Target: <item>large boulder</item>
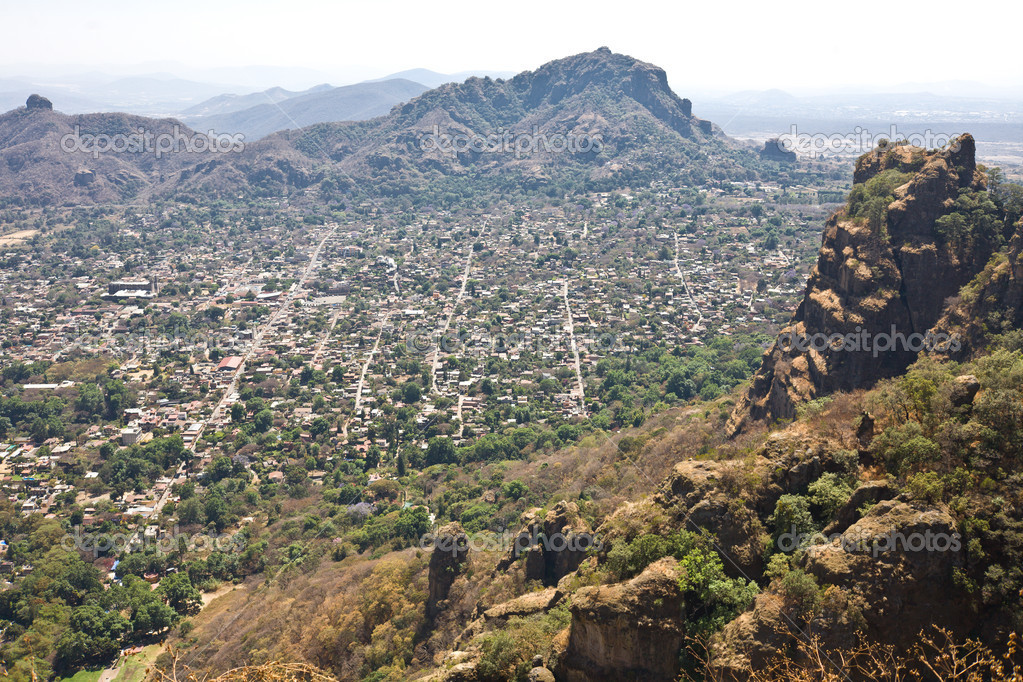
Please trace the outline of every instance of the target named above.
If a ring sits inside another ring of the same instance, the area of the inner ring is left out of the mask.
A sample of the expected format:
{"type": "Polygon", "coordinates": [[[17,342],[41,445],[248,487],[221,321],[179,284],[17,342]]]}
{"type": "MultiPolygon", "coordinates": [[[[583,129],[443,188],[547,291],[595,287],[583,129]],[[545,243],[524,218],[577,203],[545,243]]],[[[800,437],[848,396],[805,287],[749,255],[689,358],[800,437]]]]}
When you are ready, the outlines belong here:
{"type": "Polygon", "coordinates": [[[860,601],[870,637],[899,645],[908,645],[915,641],[920,631],[936,625],[957,632],[970,621],[967,595],[953,583],[953,570],[965,564],[965,547],[952,516],[944,509],[896,500],[886,500],[876,504],[858,521],[848,528],[840,539],[807,552],[804,569],[822,584],[836,585],[860,601]]]}
{"type": "Polygon", "coordinates": [[[626,582],[607,586],[585,587],[575,593],[570,608],[572,617],[568,645],[557,670],[559,678],[572,682],[674,682],[678,673],[678,659],[685,638],[682,626],[683,598],[679,585],[677,561],[669,557],[652,564],[638,576],[626,582]]]}
{"type": "Polygon", "coordinates": [[[677,463],[656,494],[655,500],[673,512],[673,518],[685,530],[705,529],[716,537],[719,550],[723,555],[725,569],[731,577],[758,577],[763,571],[763,528],[754,509],[722,489],[722,482],[727,478],[735,476],[742,465],[737,462],[689,461],[677,463]]]}
{"type": "MultiPolygon", "coordinates": [[[[749,670],[759,670],[811,633],[819,638],[814,643],[826,650],[848,650],[857,644],[859,636],[907,650],[919,641],[920,632],[940,626],[959,636],[976,626],[976,617],[970,607],[968,597],[955,583],[952,572],[964,563],[964,549],[952,517],[945,509],[897,500],[881,500],[832,542],[811,547],[803,553],[800,568],[828,588],[817,611],[807,614],[787,603],[783,588],[777,581],[756,599],[752,608],[729,623],[713,642],[711,662],[712,679],[731,682],[749,679],[749,670]]],[[[873,485],[871,495],[888,495],[883,487],[873,485]]]]}
{"type": "Polygon", "coordinates": [[[96,176],[94,172],[88,169],[84,169],[76,172],[73,178],[73,185],[77,187],[84,187],[92,184],[96,181],[96,176]]]}

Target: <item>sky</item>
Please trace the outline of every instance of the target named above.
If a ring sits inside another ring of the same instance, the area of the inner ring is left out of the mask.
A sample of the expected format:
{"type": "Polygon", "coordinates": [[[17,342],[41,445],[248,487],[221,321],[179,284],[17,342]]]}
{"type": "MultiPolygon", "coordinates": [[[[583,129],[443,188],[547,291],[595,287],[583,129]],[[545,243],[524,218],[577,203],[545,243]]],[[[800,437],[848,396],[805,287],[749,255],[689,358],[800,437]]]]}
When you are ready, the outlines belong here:
{"type": "Polygon", "coordinates": [[[1018,3],[994,0],[907,2],[872,0],[857,3],[807,2],[734,2],[729,0],[580,2],[452,2],[288,0],[177,0],[173,3],[111,0],[0,0],[0,75],[97,71],[122,74],[170,71],[180,76],[233,77],[231,72],[208,69],[262,65],[307,69],[268,72],[281,86],[307,87],[328,78],[334,86],[420,66],[444,73],[481,69],[520,72],[551,60],[604,46],[665,68],[676,92],[782,88],[793,92],[827,90],[843,86],[888,90],[906,82],[975,81],[1023,92],[1023,66],[1017,49],[1023,9],[1018,3]]]}

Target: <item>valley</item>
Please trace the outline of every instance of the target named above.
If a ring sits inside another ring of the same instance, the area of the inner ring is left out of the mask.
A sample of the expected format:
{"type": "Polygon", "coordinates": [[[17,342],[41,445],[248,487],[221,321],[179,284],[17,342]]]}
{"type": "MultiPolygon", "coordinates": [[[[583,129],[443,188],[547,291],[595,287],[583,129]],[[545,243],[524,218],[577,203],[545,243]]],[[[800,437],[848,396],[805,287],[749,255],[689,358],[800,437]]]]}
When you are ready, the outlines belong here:
{"type": "MultiPolygon", "coordinates": [[[[11,680],[273,679],[460,682],[686,680],[974,679],[959,663],[995,679],[1019,679],[1020,590],[1023,270],[1023,196],[1012,152],[1005,170],[985,164],[975,137],[964,133],[931,150],[889,140],[858,155],[795,156],[732,138],[669,87],[663,69],[602,47],[514,75],[412,87],[370,117],[303,119],[215,157],[189,147],[161,154],[68,147],[68,136],[129,134],[133,127],[202,140],[175,121],[124,114],[66,114],[39,95],[0,117],[0,669],[11,680]],[[949,347],[853,348],[864,335],[953,338],[949,347]],[[596,141],[581,152],[532,144],[541,139],[596,141]],[[482,150],[470,142],[505,136],[516,145],[482,150]],[[941,547],[898,545],[894,537],[949,541],[941,547]],[[462,148],[439,145],[441,135],[470,141],[462,148]]],[[[228,96],[198,106],[196,116],[232,116],[248,110],[228,96]]],[[[296,102],[327,91],[263,93],[296,102]]]]}

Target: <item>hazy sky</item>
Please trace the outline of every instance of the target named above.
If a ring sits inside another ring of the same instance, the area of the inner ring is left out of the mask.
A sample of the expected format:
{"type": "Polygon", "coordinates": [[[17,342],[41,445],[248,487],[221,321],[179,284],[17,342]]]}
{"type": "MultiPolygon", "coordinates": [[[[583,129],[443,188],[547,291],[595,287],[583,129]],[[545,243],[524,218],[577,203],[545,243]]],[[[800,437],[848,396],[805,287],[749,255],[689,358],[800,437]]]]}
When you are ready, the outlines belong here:
{"type": "Polygon", "coordinates": [[[893,2],[888,0],[842,3],[800,1],[781,3],[700,0],[696,2],[649,2],[642,0],[611,2],[422,2],[375,0],[357,3],[320,0],[179,0],[172,2],[101,0],[0,0],[0,67],[7,76],[46,64],[72,65],[79,71],[125,64],[123,71],[145,72],[175,63],[202,68],[265,65],[311,68],[309,86],[324,72],[337,84],[420,66],[443,72],[479,69],[518,71],[534,68],[546,61],[603,46],[665,67],[674,90],[764,88],[807,89],[849,84],[891,86],[906,82],[969,80],[1014,87],[1023,84],[1018,34],[1023,12],[1019,3],[1001,0],[893,2]]]}

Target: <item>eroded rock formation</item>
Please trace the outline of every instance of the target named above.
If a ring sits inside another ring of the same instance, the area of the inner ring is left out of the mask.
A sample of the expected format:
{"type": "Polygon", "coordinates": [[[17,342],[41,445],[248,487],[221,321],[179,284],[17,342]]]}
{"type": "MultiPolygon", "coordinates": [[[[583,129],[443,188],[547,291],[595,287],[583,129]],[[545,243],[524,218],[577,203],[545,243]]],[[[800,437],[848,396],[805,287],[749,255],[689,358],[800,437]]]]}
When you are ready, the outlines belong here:
{"type": "Polygon", "coordinates": [[[677,678],[678,656],[684,640],[681,618],[683,597],[679,587],[677,562],[672,558],[665,558],[652,564],[638,576],[627,582],[608,586],[586,587],[576,592],[571,605],[572,623],[567,649],[556,672],[568,682],[671,682],[677,678]]]}
{"type": "Polygon", "coordinates": [[[469,539],[459,523],[453,522],[437,530],[435,541],[429,564],[429,592],[426,607],[427,617],[433,619],[441,612],[452,586],[469,557],[469,539]]]}
{"type": "Polygon", "coordinates": [[[976,239],[966,248],[950,249],[936,229],[936,220],[949,212],[962,189],[984,190],[986,177],[976,169],[974,139],[966,133],[943,150],[930,152],[906,145],[885,145],[858,159],[854,178],[857,186],[890,169],[914,175],[896,190],[880,225],[873,227],[864,218],[850,218],[845,210],[837,212],[827,222],[818,260],[809,279],[804,297],[791,322],[768,351],[747,392],[736,407],[728,424],[733,436],[753,422],[793,419],[800,403],[829,393],[869,387],[880,379],[900,374],[918,356],[918,341],[938,320],[946,301],[983,269],[993,252],[995,244],[976,239]]]}

